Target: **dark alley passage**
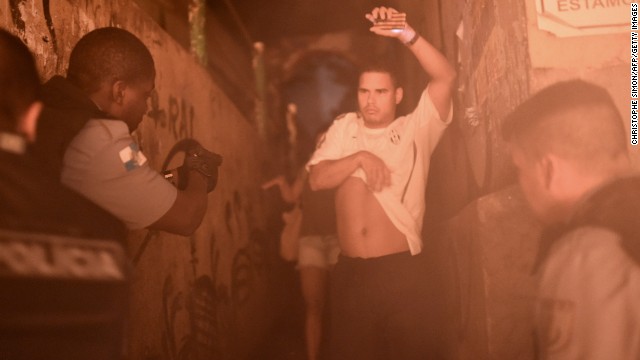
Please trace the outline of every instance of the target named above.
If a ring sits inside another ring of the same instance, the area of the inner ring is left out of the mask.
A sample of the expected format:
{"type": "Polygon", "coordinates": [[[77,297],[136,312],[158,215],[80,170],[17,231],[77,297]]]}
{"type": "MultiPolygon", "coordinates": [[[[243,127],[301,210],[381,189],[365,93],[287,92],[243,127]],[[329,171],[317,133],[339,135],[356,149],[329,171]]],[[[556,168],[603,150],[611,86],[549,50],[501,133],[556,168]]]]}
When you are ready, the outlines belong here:
{"type": "Polygon", "coordinates": [[[536,359],[635,360],[640,359],[640,230],[640,148],[638,144],[638,6],[637,0],[355,0],[0,0],[0,360],[332,360],[355,359],[532,360],[536,359]]]}

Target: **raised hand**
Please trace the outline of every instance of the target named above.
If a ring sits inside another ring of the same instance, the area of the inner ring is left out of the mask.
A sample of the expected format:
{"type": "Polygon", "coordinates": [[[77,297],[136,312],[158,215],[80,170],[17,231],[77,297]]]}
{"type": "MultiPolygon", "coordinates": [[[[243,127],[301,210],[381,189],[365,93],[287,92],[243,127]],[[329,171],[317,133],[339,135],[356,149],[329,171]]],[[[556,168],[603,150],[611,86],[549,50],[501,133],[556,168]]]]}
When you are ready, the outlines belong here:
{"type": "Polygon", "coordinates": [[[415,41],[416,31],[406,22],[406,13],[401,13],[394,9],[389,7],[376,7],[369,13],[364,16],[374,25],[369,30],[377,34],[378,35],[397,38],[405,44],[410,44],[415,41]]]}

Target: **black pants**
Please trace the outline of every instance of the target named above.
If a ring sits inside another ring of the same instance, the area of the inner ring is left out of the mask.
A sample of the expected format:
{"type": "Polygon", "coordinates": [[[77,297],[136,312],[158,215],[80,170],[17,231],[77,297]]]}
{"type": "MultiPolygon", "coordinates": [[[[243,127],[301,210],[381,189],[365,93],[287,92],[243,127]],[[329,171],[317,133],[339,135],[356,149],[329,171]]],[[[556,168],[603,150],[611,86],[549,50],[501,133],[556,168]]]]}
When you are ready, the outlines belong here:
{"type": "Polygon", "coordinates": [[[430,291],[426,278],[424,262],[421,257],[406,252],[370,259],[352,258],[340,256],[331,278],[331,311],[330,360],[356,359],[431,359],[430,353],[432,334],[432,327],[429,319],[428,302],[430,291]]]}

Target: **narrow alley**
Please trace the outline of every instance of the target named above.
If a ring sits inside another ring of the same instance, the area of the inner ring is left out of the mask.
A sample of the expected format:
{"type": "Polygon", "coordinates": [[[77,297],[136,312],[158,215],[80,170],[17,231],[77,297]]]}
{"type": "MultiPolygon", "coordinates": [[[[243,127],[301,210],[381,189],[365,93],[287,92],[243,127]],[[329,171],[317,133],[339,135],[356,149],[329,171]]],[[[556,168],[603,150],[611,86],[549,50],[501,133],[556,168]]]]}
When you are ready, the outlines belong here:
{"type": "MultiPolygon", "coordinates": [[[[628,280],[619,298],[634,299],[640,288],[636,182],[605,191],[607,183],[635,179],[640,171],[637,112],[637,3],[633,0],[390,0],[385,3],[368,0],[0,0],[0,29],[25,45],[33,57],[40,83],[24,113],[8,126],[11,110],[0,104],[0,156],[26,156],[15,163],[0,157],[0,286],[0,347],[0,360],[77,359],[55,351],[86,340],[95,360],[308,360],[358,358],[400,359],[413,352],[426,359],[534,360],[557,352],[571,358],[602,359],[594,354],[617,354],[610,359],[637,359],[640,344],[640,311],[622,300],[614,313],[629,321],[626,330],[614,335],[623,321],[588,320],[606,312],[606,296],[598,293],[598,311],[591,310],[588,296],[556,295],[550,289],[586,294],[579,286],[613,292],[595,269],[606,268],[628,280]],[[591,224],[609,235],[561,248],[556,241],[591,224]],[[96,338],[111,339],[118,356],[102,352],[86,329],[121,316],[96,338]],[[28,177],[11,166],[43,157],[28,177]],[[16,201],[40,174],[50,183],[16,201]],[[547,124],[537,118],[567,120],[565,127],[545,133],[547,124]],[[584,283],[549,274],[554,270],[589,277],[584,283]],[[109,56],[120,40],[127,51],[109,56]],[[111,158],[98,145],[110,141],[111,158]],[[93,281],[113,281],[101,288],[93,281]],[[587,162],[584,169],[571,161],[587,162]]],[[[27,80],[0,82],[0,99],[9,99],[27,80]]],[[[0,81],[19,70],[2,70],[11,56],[0,40],[0,81]]]]}

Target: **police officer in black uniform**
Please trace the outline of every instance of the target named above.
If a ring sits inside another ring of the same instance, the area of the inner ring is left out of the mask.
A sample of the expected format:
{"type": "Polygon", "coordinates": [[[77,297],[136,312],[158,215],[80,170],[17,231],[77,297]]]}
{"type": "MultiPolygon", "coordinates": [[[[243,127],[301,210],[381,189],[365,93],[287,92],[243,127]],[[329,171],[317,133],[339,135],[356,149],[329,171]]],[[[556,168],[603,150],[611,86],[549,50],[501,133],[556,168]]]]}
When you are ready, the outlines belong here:
{"type": "Polygon", "coordinates": [[[42,105],[39,100],[40,84],[32,55],[20,40],[6,31],[0,30],[0,359],[117,359],[122,357],[122,334],[126,300],[127,274],[122,246],[126,232],[124,225],[110,214],[60,184],[57,178],[47,176],[40,165],[29,155],[29,146],[35,141],[36,125],[42,105]]]}

